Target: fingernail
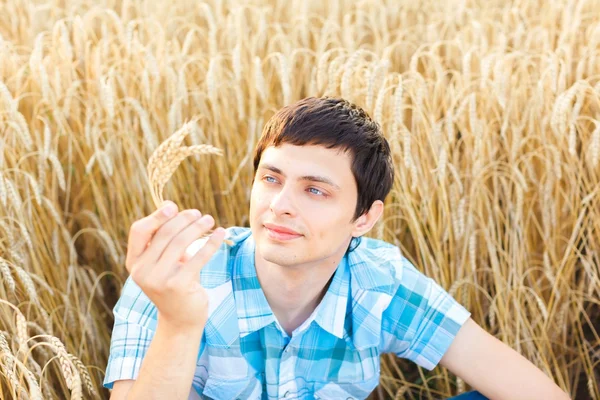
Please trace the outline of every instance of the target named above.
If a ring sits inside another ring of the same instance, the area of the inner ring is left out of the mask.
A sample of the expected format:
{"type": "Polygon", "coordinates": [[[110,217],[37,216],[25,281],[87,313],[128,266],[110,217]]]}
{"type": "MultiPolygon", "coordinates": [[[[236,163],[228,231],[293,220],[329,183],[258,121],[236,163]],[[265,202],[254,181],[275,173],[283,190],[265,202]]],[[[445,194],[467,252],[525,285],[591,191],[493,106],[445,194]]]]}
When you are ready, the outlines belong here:
{"type": "Polygon", "coordinates": [[[206,225],[210,224],[212,219],[211,218],[209,215],[205,215],[201,217],[203,218],[198,219],[200,220],[199,221],[202,225],[206,225]]]}
{"type": "Polygon", "coordinates": [[[198,210],[194,209],[193,211],[192,209],[192,213],[197,217],[200,217],[201,216],[201,212],[198,210]]]}
{"type": "Polygon", "coordinates": [[[164,206],[162,211],[164,215],[165,215],[168,217],[174,216],[177,211],[177,206],[173,203],[169,203],[165,206],[164,206]]]}

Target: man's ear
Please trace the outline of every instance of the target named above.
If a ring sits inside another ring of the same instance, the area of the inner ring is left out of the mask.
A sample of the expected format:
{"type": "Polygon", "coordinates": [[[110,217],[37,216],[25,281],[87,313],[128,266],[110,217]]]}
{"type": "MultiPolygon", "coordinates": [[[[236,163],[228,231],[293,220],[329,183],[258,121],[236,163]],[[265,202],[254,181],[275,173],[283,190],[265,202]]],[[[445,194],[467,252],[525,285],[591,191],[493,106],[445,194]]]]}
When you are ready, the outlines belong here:
{"type": "Polygon", "coordinates": [[[384,203],[380,200],[374,201],[369,210],[359,217],[354,223],[354,228],[352,232],[352,237],[358,237],[363,235],[372,229],[375,223],[376,223],[383,213],[384,207],[384,203]]]}

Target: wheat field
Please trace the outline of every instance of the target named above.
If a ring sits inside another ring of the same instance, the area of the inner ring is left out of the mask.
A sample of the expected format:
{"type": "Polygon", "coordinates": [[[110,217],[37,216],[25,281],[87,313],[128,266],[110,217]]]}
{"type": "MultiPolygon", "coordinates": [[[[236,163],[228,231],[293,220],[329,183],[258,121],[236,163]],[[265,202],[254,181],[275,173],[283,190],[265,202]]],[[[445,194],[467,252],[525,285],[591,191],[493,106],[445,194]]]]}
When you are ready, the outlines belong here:
{"type": "MultiPolygon", "coordinates": [[[[382,126],[394,154],[396,177],[382,220],[369,235],[397,244],[416,267],[437,281],[471,312],[476,322],[538,366],[576,399],[600,399],[600,0],[464,0],[258,1],[2,0],[0,12],[0,399],[107,399],[110,393],[102,387],[113,321],[111,310],[127,276],[124,263],[130,224],[155,210],[146,167],[153,150],[190,120],[185,146],[210,145],[222,150],[224,157],[193,155],[181,163],[163,190],[164,199],[214,215],[220,226],[246,226],[252,173],[251,153],[265,123],[278,108],[307,96],[341,96],[361,106],[382,126]]],[[[470,389],[467,384],[439,367],[430,372],[392,356],[383,356],[381,382],[372,399],[440,399],[470,389]]]]}

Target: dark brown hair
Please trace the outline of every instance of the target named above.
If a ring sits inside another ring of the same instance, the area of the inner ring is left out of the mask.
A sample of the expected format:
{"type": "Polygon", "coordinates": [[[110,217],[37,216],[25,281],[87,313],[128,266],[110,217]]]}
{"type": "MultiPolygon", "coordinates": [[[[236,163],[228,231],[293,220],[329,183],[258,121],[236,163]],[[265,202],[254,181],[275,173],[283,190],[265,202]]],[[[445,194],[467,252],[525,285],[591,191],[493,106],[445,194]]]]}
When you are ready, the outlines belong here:
{"type": "Polygon", "coordinates": [[[298,146],[309,145],[321,145],[327,148],[349,151],[352,161],[351,167],[358,189],[358,198],[353,221],[369,210],[374,201],[379,200],[383,201],[391,189],[394,178],[394,170],[388,142],[383,135],[379,124],[370,118],[364,110],[352,103],[340,98],[324,97],[318,98],[310,97],[284,107],[275,113],[266,124],[254,152],[254,169],[256,173],[263,152],[267,147],[280,145],[285,143],[298,146]]]}

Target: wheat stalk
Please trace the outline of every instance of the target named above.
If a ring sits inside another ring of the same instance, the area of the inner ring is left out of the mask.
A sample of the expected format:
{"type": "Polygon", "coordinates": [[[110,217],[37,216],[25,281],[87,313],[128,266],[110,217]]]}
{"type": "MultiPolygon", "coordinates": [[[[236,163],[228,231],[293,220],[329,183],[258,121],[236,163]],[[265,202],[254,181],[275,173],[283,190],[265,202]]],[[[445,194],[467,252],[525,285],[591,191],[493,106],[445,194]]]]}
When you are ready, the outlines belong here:
{"type": "MultiPolygon", "coordinates": [[[[222,150],[210,145],[180,146],[185,138],[192,130],[197,121],[195,119],[186,123],[177,131],[157,147],[149,159],[147,170],[150,182],[150,187],[152,199],[156,207],[160,208],[164,201],[162,194],[165,184],[171,177],[181,162],[186,158],[193,155],[203,155],[208,154],[222,156],[222,150]]],[[[227,244],[231,245],[232,241],[224,240],[227,244]]]]}

